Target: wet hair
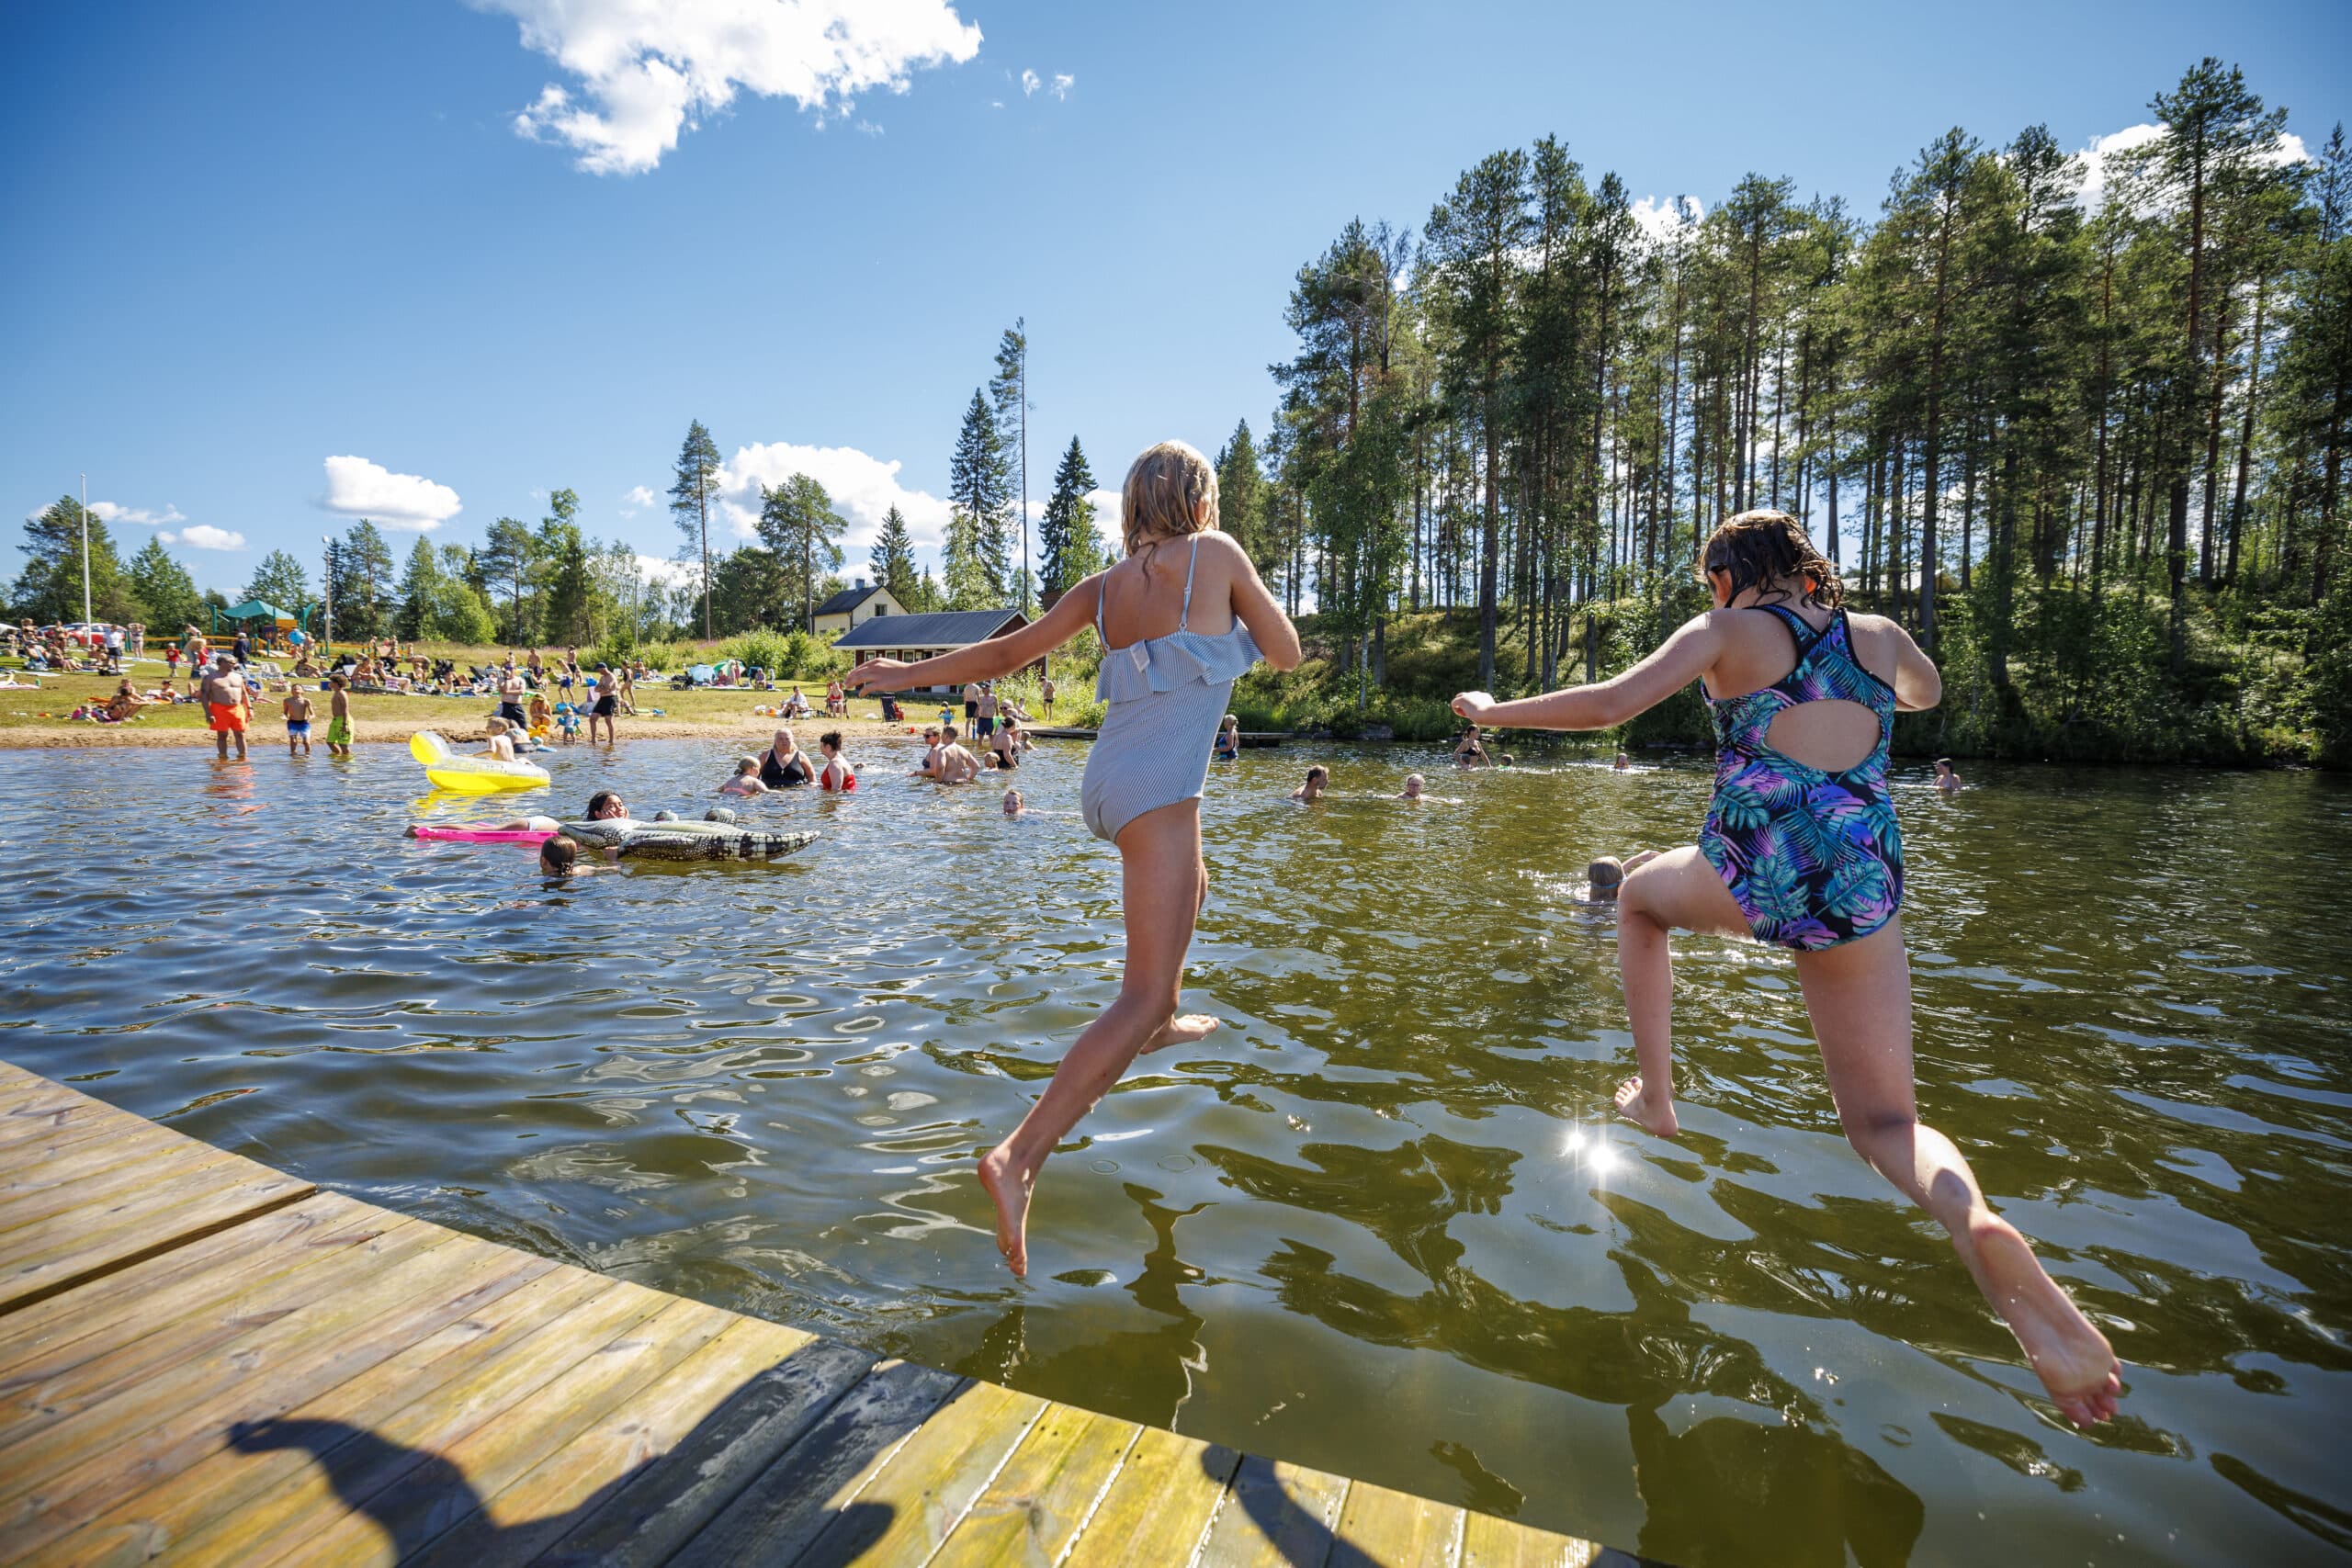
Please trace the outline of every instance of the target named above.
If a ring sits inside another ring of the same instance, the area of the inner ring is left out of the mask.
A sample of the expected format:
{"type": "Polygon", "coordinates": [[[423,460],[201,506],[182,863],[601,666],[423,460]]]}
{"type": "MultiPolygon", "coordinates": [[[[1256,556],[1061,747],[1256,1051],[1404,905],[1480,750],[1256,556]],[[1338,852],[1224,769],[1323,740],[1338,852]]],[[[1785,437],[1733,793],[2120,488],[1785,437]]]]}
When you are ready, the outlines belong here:
{"type": "Polygon", "coordinates": [[[1148,544],[1216,529],[1219,525],[1217,478],[1214,468],[1202,453],[1183,441],[1170,440],[1148,447],[1134,460],[1125,479],[1122,494],[1123,537],[1125,553],[1132,555],[1148,544]]]}
{"type": "Polygon", "coordinates": [[[616,791],[601,790],[592,795],[588,802],[586,814],[589,820],[599,819],[601,810],[608,804],[618,803],[619,797],[616,791]]]}
{"type": "Polygon", "coordinates": [[[1310,766],[1306,776],[1309,782],[1320,776],[1328,782],[1329,778],[1329,768],[1320,764],[1310,766]]]}
{"type": "Polygon", "coordinates": [[[842,737],[841,731],[825,731],[820,738],[820,746],[838,753],[842,749],[842,737]]]}
{"type": "Polygon", "coordinates": [[[758,772],[762,762],[757,756],[745,756],[738,759],[736,766],[736,776],[740,777],[745,774],[758,772]]]}
{"type": "Polygon", "coordinates": [[[558,875],[567,874],[572,871],[577,853],[577,842],[568,836],[558,833],[541,843],[539,864],[542,872],[558,875]]]}
{"type": "Polygon", "coordinates": [[[1590,897],[1596,899],[1613,899],[1625,878],[1623,863],[1617,857],[1603,855],[1594,859],[1588,864],[1587,873],[1590,897]]]}
{"type": "Polygon", "coordinates": [[[1954,767],[1953,761],[1950,756],[1937,758],[1933,761],[1935,766],[1950,771],[1954,767]]]}
{"type": "Polygon", "coordinates": [[[1841,604],[1845,589],[1835,567],[1819,553],[1798,521],[1784,512],[1751,509],[1721,523],[1708,539],[1697,564],[1702,582],[1718,570],[1729,575],[1731,600],[1752,588],[1763,590],[1758,603],[1779,603],[1792,598],[1783,582],[1811,579],[1813,583],[1803,594],[1804,601],[1832,610],[1841,604]]]}
{"type": "Polygon", "coordinates": [[[953,725],[941,726],[940,733],[943,739],[949,742],[953,742],[959,739],[956,727],[953,725]]]}
{"type": "Polygon", "coordinates": [[[726,824],[732,824],[738,821],[737,813],[730,808],[720,807],[713,807],[705,813],[704,820],[707,822],[726,824]]]}

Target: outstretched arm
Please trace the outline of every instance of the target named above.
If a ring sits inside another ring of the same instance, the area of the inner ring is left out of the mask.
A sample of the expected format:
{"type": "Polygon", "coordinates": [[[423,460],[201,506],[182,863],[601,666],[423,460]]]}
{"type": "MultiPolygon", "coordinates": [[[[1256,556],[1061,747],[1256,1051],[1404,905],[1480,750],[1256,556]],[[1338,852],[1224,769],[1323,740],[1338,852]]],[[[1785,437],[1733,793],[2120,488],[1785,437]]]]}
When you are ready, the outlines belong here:
{"type": "Polygon", "coordinates": [[[933,685],[961,685],[968,682],[991,679],[1023,668],[1057,649],[1089,623],[1100,593],[1100,572],[1073,587],[1040,619],[1007,636],[991,638],[946,654],[910,662],[884,658],[865,660],[842,679],[850,688],[860,691],[871,683],[891,690],[933,685]]]}
{"type": "Polygon", "coordinates": [[[1574,730],[1605,729],[1636,716],[1699,678],[1716,660],[1722,640],[1710,615],[1702,615],[1682,626],[1652,654],[1629,670],[1599,683],[1566,688],[1532,697],[1499,703],[1482,691],[1461,694],[1453,702],[1454,711],[1473,722],[1495,727],[1574,730]]]}

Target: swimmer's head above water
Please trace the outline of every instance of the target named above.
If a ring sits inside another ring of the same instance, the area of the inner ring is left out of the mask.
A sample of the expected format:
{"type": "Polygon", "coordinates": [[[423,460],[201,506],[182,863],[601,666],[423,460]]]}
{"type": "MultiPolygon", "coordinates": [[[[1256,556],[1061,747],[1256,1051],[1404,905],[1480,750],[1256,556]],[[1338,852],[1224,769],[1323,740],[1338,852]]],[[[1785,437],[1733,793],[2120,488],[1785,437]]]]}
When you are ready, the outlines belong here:
{"type": "Polygon", "coordinates": [[[1588,899],[1596,902],[1615,901],[1624,878],[1624,869],[1622,862],[1615,856],[1604,855],[1593,859],[1587,867],[1588,899]]]}
{"type": "Polygon", "coordinates": [[[591,795],[587,807],[587,820],[597,820],[625,818],[628,814],[625,803],[617,793],[610,790],[601,790],[591,795]]]}
{"type": "Polygon", "coordinates": [[[1019,816],[1024,808],[1022,795],[1018,789],[1008,789],[1002,798],[1002,812],[1008,818],[1019,816]]]}
{"type": "Polygon", "coordinates": [[[570,874],[573,870],[577,853],[577,842],[568,836],[558,833],[542,842],[539,854],[539,869],[543,874],[557,876],[570,874]]]}
{"type": "Polygon", "coordinates": [[[1421,798],[1425,785],[1423,775],[1417,773],[1407,775],[1400,798],[1417,800],[1421,798]]]}

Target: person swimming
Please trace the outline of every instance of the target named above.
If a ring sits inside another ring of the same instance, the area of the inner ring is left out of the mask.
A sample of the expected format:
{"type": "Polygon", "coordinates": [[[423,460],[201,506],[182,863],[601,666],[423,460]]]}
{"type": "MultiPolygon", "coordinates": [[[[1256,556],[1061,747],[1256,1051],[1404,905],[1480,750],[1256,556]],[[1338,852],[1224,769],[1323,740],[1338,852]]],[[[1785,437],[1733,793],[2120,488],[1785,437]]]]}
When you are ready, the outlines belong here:
{"type": "Polygon", "coordinates": [[[1617,1090],[1620,1113],[1659,1136],[1679,1133],[1672,1096],[1672,929],[1745,934],[1791,951],[1845,1135],[1869,1165],[1942,1225],[1988,1303],[2004,1318],[2058,1410],[2082,1427],[2112,1417],[2121,1396],[2120,1367],[2107,1338],[2042,1268],[2026,1237],[1989,1207],[1962,1151],[1917,1117],[1913,1044],[1915,1022],[1902,923],[1903,846],[1884,773],[1895,712],[1930,709],[1942,696],[1941,674],[1896,621],[1845,610],[1842,582],[1792,516],[1751,510],[1718,525],[1696,563],[1716,607],[1690,619],[1635,667],[1604,682],[1507,703],[1473,691],[1453,699],[1464,718],[1519,728],[1611,729],[1699,682],[1712,716],[1719,750],[1713,794],[1697,844],[1663,852],[1623,881],[1618,924],[1620,964],[1639,1071],[1617,1090]]]}
{"type": "Polygon", "coordinates": [[[978,1177],[998,1211],[998,1246],[1016,1277],[1028,1272],[1025,1225],[1035,1177],[1047,1157],[1141,1053],[1204,1039],[1219,1023],[1209,1015],[1179,1013],[1184,961],[1208,887],[1200,816],[1213,741],[1235,680],[1261,658],[1285,671],[1301,661],[1298,634],[1262,582],[1246,549],[1218,530],[1217,473],[1205,456],[1180,441],[1148,448],[1130,467],[1122,491],[1123,558],[1071,587],[1034,624],[911,665],[883,658],[860,665],[847,679],[853,686],[952,685],[1006,674],[1033,663],[1092,626],[1103,649],[1096,693],[1106,707],[1081,780],[1081,811],[1090,830],[1119,850],[1126,959],[1119,997],[1080,1033],[1017,1129],[982,1158],[978,1177]]]}
{"type": "Polygon", "coordinates": [[[1660,852],[1645,849],[1623,860],[1612,855],[1597,856],[1588,863],[1586,902],[1616,902],[1624,879],[1630,873],[1657,857],[1660,852]]]}
{"type": "Polygon", "coordinates": [[[1425,780],[1420,773],[1415,773],[1408,775],[1404,782],[1402,790],[1396,798],[1417,802],[1424,798],[1425,780]]]}
{"type": "Polygon", "coordinates": [[[1289,796],[1294,802],[1311,803],[1321,799],[1328,787],[1329,776],[1328,768],[1320,763],[1309,767],[1305,780],[1289,796]]]}
{"type": "Polygon", "coordinates": [[[1933,766],[1935,771],[1933,784],[1936,789],[1947,795],[1959,792],[1966,787],[1961,777],[1954,770],[1952,760],[1949,757],[1939,757],[1934,761],[1933,766]]]}

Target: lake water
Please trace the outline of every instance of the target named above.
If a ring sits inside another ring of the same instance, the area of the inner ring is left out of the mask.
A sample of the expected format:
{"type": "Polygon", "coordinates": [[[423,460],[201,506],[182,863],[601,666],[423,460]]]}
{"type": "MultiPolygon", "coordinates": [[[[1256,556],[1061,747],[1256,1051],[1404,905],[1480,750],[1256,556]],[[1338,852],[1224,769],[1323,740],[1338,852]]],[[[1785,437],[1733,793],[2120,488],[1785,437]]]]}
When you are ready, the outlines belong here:
{"type": "MultiPolygon", "coordinates": [[[[1936,1229],[1862,1166],[1840,1139],[1788,962],[1754,943],[1679,942],[1681,1138],[1656,1142],[1603,1116],[1631,1055],[1614,973],[1612,916],[1577,902],[1589,854],[1690,840],[1709,782],[1694,762],[1624,775],[1571,761],[1458,777],[1431,750],[1328,749],[1339,797],[1308,810],[1283,799],[1310,753],[1259,750],[1213,772],[1204,814],[1214,882],[1185,1000],[1227,1021],[1212,1044],[1148,1057],[1045,1171],[1032,1221],[1032,1280],[1003,1272],[971,1164],[1012,1126],[1119,973],[1116,859],[1078,819],[1082,746],[1045,750],[1018,780],[1043,815],[1008,824],[992,789],[943,791],[899,777],[912,752],[874,744],[859,795],[749,802],[744,814],[827,835],[775,865],[629,866],[548,889],[524,848],[415,842],[409,823],[482,815],[481,803],[419,799],[420,773],[394,748],[221,769],[198,750],[0,752],[0,839],[13,863],[0,915],[0,1055],[319,1183],[608,1272],[1095,1408],[1597,1538],[1678,1562],[2284,1562],[2334,1559],[2352,1548],[2352,1267],[2351,784],[2322,775],[1968,768],[1977,787],[1952,800],[1903,781],[1922,1102],[2125,1359],[2125,1417],[2093,1434],[2064,1427],[1936,1229]],[[1415,808],[1384,798],[1417,765],[1441,797],[1415,808]]],[[[617,786],[639,811],[704,807],[733,749],[682,740],[555,756],[557,808],[617,786]]]]}

